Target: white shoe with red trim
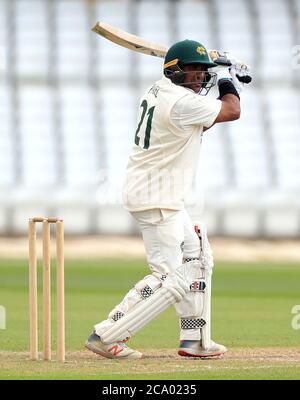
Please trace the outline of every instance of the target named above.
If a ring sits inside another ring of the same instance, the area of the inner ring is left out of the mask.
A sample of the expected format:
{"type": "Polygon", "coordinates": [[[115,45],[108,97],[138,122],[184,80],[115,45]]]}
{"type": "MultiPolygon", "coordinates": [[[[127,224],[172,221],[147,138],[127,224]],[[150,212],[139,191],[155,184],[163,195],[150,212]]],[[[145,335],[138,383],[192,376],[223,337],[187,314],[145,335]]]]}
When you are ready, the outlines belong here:
{"type": "Polygon", "coordinates": [[[201,343],[201,341],[193,340],[181,340],[180,342],[180,346],[178,352],[180,356],[190,357],[209,358],[215,358],[219,357],[225,353],[227,352],[227,348],[224,346],[219,344],[212,341],[210,347],[207,349],[202,348],[201,343]]]}
{"type": "Polygon", "coordinates": [[[134,350],[129,347],[123,342],[117,342],[109,344],[104,344],[101,340],[99,336],[94,332],[93,332],[86,341],[85,346],[86,348],[95,353],[104,357],[112,359],[141,359],[143,356],[143,354],[136,350],[134,350]]]}

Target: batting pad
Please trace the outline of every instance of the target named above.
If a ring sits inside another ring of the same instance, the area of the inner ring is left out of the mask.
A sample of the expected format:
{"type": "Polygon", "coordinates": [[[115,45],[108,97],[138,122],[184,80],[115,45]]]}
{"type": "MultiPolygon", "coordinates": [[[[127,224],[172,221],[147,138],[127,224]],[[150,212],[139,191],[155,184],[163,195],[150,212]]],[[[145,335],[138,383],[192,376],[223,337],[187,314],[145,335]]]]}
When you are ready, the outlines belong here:
{"type": "Polygon", "coordinates": [[[100,335],[102,342],[107,344],[118,341],[122,341],[138,332],[141,329],[160,314],[172,305],[182,300],[182,299],[189,290],[188,286],[178,273],[175,277],[168,277],[160,288],[151,296],[136,304],[136,306],[125,315],[117,321],[105,332],[100,335]]]}
{"type": "Polygon", "coordinates": [[[203,327],[201,331],[202,337],[202,347],[207,350],[211,345],[211,298],[212,276],[213,268],[214,264],[213,257],[210,245],[208,240],[206,226],[202,223],[197,226],[195,226],[195,230],[199,237],[201,250],[200,253],[200,260],[202,265],[204,269],[204,272],[206,287],[204,294],[204,300],[202,317],[206,323],[203,327]]]}
{"type": "Polygon", "coordinates": [[[206,322],[202,329],[202,346],[204,349],[208,349],[211,345],[211,297],[212,275],[212,271],[210,270],[206,270],[206,286],[204,300],[204,304],[202,317],[206,322]]]}

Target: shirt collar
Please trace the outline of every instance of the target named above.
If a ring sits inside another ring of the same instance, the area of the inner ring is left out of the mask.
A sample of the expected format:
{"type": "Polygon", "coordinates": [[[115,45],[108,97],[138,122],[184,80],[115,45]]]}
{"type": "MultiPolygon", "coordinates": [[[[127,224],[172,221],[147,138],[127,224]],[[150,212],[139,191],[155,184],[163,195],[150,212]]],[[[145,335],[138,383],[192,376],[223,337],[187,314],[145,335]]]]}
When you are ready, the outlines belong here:
{"type": "Polygon", "coordinates": [[[191,93],[196,95],[197,93],[196,94],[193,90],[186,87],[174,84],[171,80],[164,75],[163,74],[162,81],[166,84],[173,85],[179,88],[181,88],[190,92],[191,92],[191,93]]]}

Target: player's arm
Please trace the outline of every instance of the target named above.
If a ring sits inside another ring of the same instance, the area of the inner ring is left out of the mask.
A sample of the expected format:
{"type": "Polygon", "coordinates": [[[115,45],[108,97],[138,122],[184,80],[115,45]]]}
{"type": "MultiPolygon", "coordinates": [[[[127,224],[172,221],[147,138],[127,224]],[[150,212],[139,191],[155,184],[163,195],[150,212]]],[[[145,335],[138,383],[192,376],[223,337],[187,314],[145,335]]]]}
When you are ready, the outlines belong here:
{"type": "Polygon", "coordinates": [[[234,95],[230,94],[226,94],[221,100],[222,102],[221,109],[217,117],[213,123],[210,127],[205,127],[203,128],[203,132],[211,128],[214,124],[223,122],[227,122],[236,120],[240,118],[240,101],[238,97],[234,95]]]}
{"type": "MultiPolygon", "coordinates": [[[[221,101],[221,109],[217,117],[214,122],[210,127],[217,123],[227,122],[236,120],[240,118],[240,99],[239,95],[241,91],[242,86],[237,79],[233,80],[233,72],[231,75],[227,67],[220,66],[214,69],[217,74],[217,81],[219,89],[219,98],[221,101]]],[[[204,128],[204,132],[205,131],[210,128],[204,128]]]]}
{"type": "Polygon", "coordinates": [[[217,117],[214,123],[218,123],[236,120],[240,118],[240,113],[241,111],[240,106],[240,102],[239,97],[233,94],[229,93],[227,93],[221,98],[222,104],[220,112],[217,117]]]}
{"type": "Polygon", "coordinates": [[[216,123],[237,120],[240,116],[240,103],[238,89],[235,85],[227,67],[224,73],[224,67],[222,67],[221,73],[218,73],[218,77],[219,97],[216,99],[209,97],[191,95],[187,95],[176,103],[175,104],[171,112],[171,122],[183,131],[183,135],[191,133],[191,127],[197,125],[202,125],[204,132],[210,128],[216,123]]]}

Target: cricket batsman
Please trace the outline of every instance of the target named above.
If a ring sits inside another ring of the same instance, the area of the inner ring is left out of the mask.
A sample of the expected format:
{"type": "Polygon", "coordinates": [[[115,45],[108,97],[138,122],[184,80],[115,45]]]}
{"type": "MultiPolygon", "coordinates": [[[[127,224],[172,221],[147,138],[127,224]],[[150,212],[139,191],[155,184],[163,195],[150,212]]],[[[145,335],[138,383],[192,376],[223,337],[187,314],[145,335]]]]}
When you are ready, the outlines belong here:
{"type": "Polygon", "coordinates": [[[211,279],[213,267],[213,258],[204,224],[198,224],[196,230],[185,208],[185,200],[194,178],[197,167],[203,133],[215,124],[240,119],[240,93],[244,82],[249,83],[249,71],[242,69],[236,63],[229,66],[215,64],[209,56],[206,49],[200,42],[184,39],[169,48],[164,61],[163,77],[146,90],[140,101],[140,109],[132,152],[129,158],[123,196],[125,207],[139,224],[143,238],[150,273],[135,284],[120,302],[108,315],[107,319],[95,325],[93,332],[86,341],[86,347],[93,352],[108,358],[123,359],[142,359],[142,353],[129,347],[125,342],[169,307],[174,305],[179,319],[179,330],[180,342],[178,352],[179,356],[190,357],[211,358],[218,357],[228,350],[223,345],[215,343],[211,338],[211,279]],[[206,95],[215,84],[219,92],[218,99],[206,95]]]}

